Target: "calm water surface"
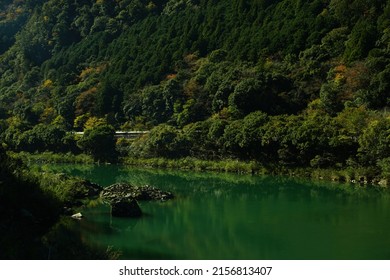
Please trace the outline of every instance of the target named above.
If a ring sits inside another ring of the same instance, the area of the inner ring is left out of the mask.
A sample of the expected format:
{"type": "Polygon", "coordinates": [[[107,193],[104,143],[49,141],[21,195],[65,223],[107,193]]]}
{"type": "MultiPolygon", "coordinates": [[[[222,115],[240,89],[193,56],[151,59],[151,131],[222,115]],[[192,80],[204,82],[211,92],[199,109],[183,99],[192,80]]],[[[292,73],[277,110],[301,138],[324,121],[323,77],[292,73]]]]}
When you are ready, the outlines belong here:
{"type": "Polygon", "coordinates": [[[103,248],[110,246],[121,251],[123,259],[390,259],[390,196],[388,191],[378,188],[370,188],[321,182],[321,183],[277,177],[271,177],[158,170],[145,170],[116,166],[94,166],[60,165],[59,166],[41,167],[87,178],[104,186],[117,182],[127,182],[137,185],[149,184],[174,193],[177,198],[168,202],[141,202],[141,207],[146,215],[141,219],[112,218],[109,213],[111,209],[104,205],[98,205],[82,210],[86,218],[77,222],[75,229],[80,235],[83,241],[92,246],[103,248]]]}

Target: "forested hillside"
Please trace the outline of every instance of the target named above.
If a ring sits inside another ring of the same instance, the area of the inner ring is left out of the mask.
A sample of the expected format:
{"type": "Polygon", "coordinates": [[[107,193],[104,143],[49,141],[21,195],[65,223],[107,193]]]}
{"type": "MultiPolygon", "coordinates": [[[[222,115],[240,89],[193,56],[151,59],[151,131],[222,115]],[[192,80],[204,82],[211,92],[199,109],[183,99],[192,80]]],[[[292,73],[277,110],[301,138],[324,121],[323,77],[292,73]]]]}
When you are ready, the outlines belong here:
{"type": "Polygon", "coordinates": [[[218,159],[234,158],[290,166],[335,167],[340,168],[370,166],[385,177],[390,174],[390,60],[390,1],[382,0],[156,0],[26,0],[0,1],[0,140],[7,149],[19,151],[87,152],[107,159],[108,155],[96,155],[100,140],[115,156],[152,157],[218,159]],[[110,147],[113,140],[107,138],[113,130],[151,130],[149,135],[136,141],[119,140],[110,147]],[[78,139],[68,131],[84,131],[84,139],[78,139]]]}

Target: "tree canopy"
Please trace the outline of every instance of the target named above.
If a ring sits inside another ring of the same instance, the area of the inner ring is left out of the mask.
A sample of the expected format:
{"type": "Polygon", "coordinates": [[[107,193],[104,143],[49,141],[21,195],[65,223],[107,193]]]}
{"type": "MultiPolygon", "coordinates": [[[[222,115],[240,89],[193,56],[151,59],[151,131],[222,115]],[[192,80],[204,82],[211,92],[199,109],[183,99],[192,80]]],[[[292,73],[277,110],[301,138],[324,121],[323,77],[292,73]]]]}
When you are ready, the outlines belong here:
{"type": "Polygon", "coordinates": [[[51,150],[96,153],[87,140],[101,134],[96,127],[90,131],[97,123],[109,125],[116,129],[152,129],[151,133],[141,140],[146,146],[128,143],[130,154],[173,157],[190,155],[215,158],[230,157],[317,166],[354,163],[377,165],[373,156],[382,153],[381,162],[389,156],[385,146],[389,131],[386,125],[390,100],[390,1],[328,0],[153,0],[139,0],[13,1],[1,1],[0,12],[0,139],[9,149],[36,151],[51,150]],[[72,137],[68,132],[85,130],[85,140],[72,137]],[[380,144],[376,146],[367,138],[374,133],[380,144]],[[362,115],[367,121],[358,121],[362,115]]]}

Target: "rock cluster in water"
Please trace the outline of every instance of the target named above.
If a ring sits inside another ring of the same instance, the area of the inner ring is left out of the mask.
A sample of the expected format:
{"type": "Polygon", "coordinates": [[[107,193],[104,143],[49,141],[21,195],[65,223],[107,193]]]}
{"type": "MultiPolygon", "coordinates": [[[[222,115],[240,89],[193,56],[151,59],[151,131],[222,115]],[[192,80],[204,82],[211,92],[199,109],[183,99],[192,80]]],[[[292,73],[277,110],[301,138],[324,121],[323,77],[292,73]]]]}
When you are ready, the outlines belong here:
{"type": "Polygon", "coordinates": [[[126,200],[149,201],[164,201],[174,198],[173,194],[169,192],[165,192],[157,188],[148,185],[142,186],[135,186],[124,183],[117,183],[103,189],[100,194],[101,198],[106,201],[110,203],[117,201],[126,200]]]}
{"type": "Polygon", "coordinates": [[[123,183],[118,183],[110,186],[106,188],[101,191],[100,196],[103,200],[111,205],[111,215],[119,217],[139,217],[142,215],[142,211],[137,202],[138,201],[165,201],[173,198],[174,197],[172,193],[163,191],[157,188],[148,185],[142,186],[134,186],[129,184],[123,183]]]}

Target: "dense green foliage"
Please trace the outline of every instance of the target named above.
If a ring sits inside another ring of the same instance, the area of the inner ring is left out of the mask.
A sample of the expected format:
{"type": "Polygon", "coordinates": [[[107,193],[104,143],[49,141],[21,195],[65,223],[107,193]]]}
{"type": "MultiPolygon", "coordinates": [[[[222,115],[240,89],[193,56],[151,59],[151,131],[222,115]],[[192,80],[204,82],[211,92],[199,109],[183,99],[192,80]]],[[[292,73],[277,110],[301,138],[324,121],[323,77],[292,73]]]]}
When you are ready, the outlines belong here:
{"type": "MultiPolygon", "coordinates": [[[[128,164],[246,172],[261,172],[265,170],[290,170],[289,174],[298,170],[318,170],[318,177],[338,177],[340,180],[381,178],[390,179],[390,0],[94,0],[93,0],[0,0],[0,258],[46,258],[49,250],[53,257],[80,258],[81,252],[64,251],[69,243],[79,245],[79,239],[60,235],[70,227],[69,221],[63,220],[47,235],[48,230],[58,218],[64,205],[74,203],[80,186],[77,180],[46,174],[33,175],[20,168],[18,162],[7,157],[4,150],[34,153],[37,160],[44,161],[60,160],[52,153],[65,155],[64,160],[114,162],[120,155],[128,164]],[[151,130],[148,134],[134,140],[114,138],[114,130],[151,130]],[[319,169],[333,170],[326,176],[319,169]],[[85,132],[81,136],[73,131],[85,132]]],[[[86,258],[106,256],[87,251],[86,258]]]]}
{"type": "Polygon", "coordinates": [[[253,160],[268,165],[351,168],[372,166],[385,177],[388,173],[390,153],[389,148],[390,62],[390,1],[330,0],[129,0],[21,1],[0,1],[0,139],[10,150],[36,152],[87,152],[97,160],[110,161],[115,160],[114,139],[108,127],[126,130],[151,130],[149,135],[135,141],[117,140],[117,150],[121,156],[181,158],[189,156],[204,159],[230,159],[253,160]],[[71,130],[86,131],[80,140],[71,130]]]}

